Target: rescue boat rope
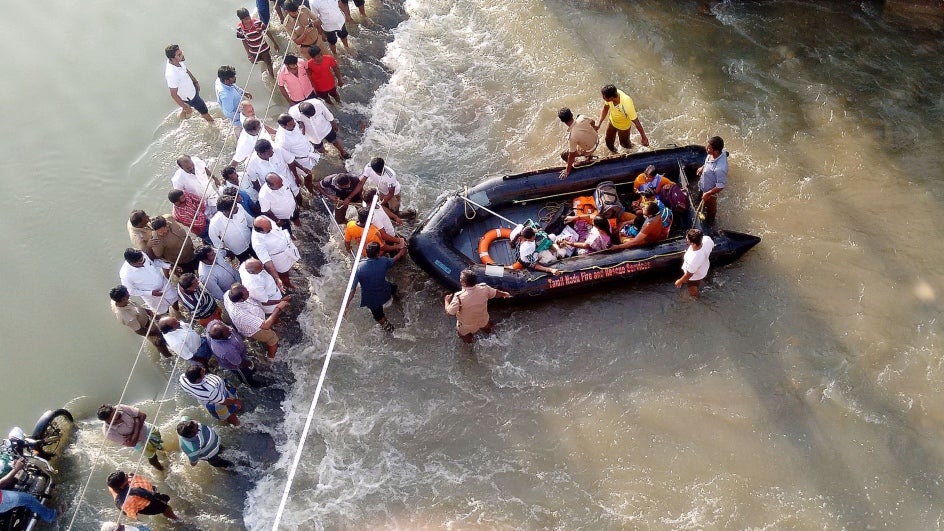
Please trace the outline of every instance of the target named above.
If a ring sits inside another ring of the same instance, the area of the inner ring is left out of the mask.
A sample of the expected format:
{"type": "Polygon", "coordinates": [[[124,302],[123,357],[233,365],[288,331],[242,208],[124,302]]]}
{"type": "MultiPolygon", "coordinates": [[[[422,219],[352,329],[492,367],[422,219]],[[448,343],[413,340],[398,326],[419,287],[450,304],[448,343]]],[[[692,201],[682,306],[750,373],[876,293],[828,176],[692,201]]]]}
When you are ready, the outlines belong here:
{"type": "Polygon", "coordinates": [[[373,198],[354,261],[329,344],[325,356],[318,382],[313,396],[302,432],[300,436],[293,460],[273,523],[271,530],[277,530],[282,518],[299,464],[307,437],[311,427],[316,408],[327,373],[328,368],[348,303],[359,263],[363,255],[367,240],[367,233],[373,217],[379,197],[376,193],[373,198]]]}

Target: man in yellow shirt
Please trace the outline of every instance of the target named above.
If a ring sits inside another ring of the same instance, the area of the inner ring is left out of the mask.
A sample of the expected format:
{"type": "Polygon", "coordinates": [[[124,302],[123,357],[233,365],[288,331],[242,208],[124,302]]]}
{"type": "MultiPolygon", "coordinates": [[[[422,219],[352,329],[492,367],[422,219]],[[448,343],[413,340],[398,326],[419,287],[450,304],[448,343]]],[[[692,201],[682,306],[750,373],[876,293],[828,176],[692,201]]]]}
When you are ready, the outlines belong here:
{"type": "Polygon", "coordinates": [[[604,103],[599,122],[600,127],[605,118],[609,117],[608,126],[605,133],[605,143],[611,152],[616,153],[615,140],[618,136],[621,147],[628,150],[632,145],[630,138],[630,127],[634,124],[640,135],[640,143],[644,146],[649,146],[649,142],[643,127],[638,118],[632,99],[622,91],[617,89],[613,84],[607,84],[600,90],[604,103]]]}

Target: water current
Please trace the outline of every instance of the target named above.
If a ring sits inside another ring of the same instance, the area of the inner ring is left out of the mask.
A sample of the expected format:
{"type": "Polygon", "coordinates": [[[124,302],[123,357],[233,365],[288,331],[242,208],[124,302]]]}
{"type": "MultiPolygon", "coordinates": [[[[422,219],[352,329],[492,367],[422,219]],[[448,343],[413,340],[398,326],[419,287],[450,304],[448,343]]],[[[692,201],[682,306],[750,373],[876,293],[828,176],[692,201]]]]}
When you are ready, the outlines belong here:
{"type": "MultiPolygon", "coordinates": [[[[556,165],[565,130],[555,115],[561,105],[597,118],[600,86],[612,82],[632,96],[653,148],[704,142],[708,135],[722,135],[732,156],[729,185],[720,202],[720,225],[763,236],[763,242],[738,262],[714,271],[700,301],[682,295],[664,278],[536,304],[494,307],[498,331],[470,347],[460,344],[441,309],[443,289],[411,263],[399,265],[391,275],[405,295],[389,312],[398,330],[385,336],[360,307],[348,312],[283,523],[284,529],[779,529],[939,529],[944,521],[944,462],[940,300],[944,251],[937,230],[943,220],[944,43],[938,35],[887,23],[880,2],[723,2],[707,17],[695,2],[539,0],[366,0],[377,26],[351,28],[360,57],[340,59],[349,79],[339,116],[348,145],[359,138],[351,168],[382,155],[401,177],[406,204],[426,214],[439,197],[490,175],[556,165]]],[[[28,425],[44,410],[68,403],[83,427],[64,468],[63,497],[76,497],[94,462],[97,466],[74,528],[89,529],[117,516],[102,482],[113,467],[133,467],[133,454],[101,446],[96,405],[119,399],[139,343],[114,320],[107,303],[127,240],[125,221],[131,208],[167,212],[166,189],[176,156],[185,151],[215,161],[228,155],[224,134],[196,118],[180,123],[161,79],[163,46],[178,41],[208,95],[218,65],[235,64],[242,84],[251,71],[233,31],[237,1],[191,2],[168,0],[126,6],[100,2],[11,5],[2,108],[8,121],[0,209],[4,248],[0,346],[5,360],[0,426],[28,425]]],[[[239,458],[256,463],[229,474],[187,465],[175,454],[171,472],[159,482],[194,529],[270,528],[350,268],[338,238],[315,211],[305,215],[311,241],[305,251],[313,268],[310,299],[298,301],[300,330],[296,345],[280,353],[273,389],[246,395],[254,403],[241,428],[219,429],[239,458]]],[[[155,414],[171,366],[145,355],[135,367],[126,399],[155,414]]],[[[169,400],[157,420],[169,440],[176,415],[201,413],[188,398],[169,400]]],[[[273,84],[256,70],[248,82],[261,115],[273,84]]],[[[285,107],[277,96],[268,120],[285,107]]],[[[170,527],[153,517],[147,524],[156,530],[170,527]]]]}

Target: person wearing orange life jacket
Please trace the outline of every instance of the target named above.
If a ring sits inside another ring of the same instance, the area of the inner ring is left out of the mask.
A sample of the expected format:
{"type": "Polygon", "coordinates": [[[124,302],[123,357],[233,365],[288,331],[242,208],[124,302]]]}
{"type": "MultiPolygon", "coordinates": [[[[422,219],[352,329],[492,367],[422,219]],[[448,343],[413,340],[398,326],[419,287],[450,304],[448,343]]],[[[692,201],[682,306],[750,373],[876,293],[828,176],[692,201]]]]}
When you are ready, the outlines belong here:
{"type": "Polygon", "coordinates": [[[109,491],[115,501],[116,506],[126,515],[133,520],[137,520],[139,514],[144,515],[155,515],[162,514],[168,518],[175,521],[179,519],[172,509],[168,504],[169,496],[157,492],[149,480],[139,474],[127,474],[121,470],[117,470],[109,475],[106,482],[109,491]]]}

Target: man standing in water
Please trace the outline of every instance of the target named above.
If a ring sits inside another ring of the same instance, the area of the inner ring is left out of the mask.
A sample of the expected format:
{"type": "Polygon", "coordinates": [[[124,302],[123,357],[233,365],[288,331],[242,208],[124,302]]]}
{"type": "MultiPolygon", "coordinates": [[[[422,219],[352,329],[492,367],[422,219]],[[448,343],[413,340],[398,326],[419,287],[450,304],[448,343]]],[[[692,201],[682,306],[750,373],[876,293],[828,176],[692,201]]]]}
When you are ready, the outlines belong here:
{"type": "Polygon", "coordinates": [[[634,124],[640,135],[640,143],[644,146],[649,146],[649,142],[643,127],[638,118],[632,99],[622,91],[617,89],[613,84],[607,84],[601,90],[604,104],[597,129],[601,126],[605,118],[609,117],[609,122],[605,134],[605,142],[608,148],[612,153],[616,153],[615,140],[618,136],[621,147],[628,150],[632,145],[630,138],[630,127],[634,124]]]}
{"type": "Polygon", "coordinates": [[[369,308],[375,321],[387,332],[393,331],[393,326],[386,318],[383,307],[397,292],[397,287],[386,279],[386,272],[399,260],[406,254],[406,246],[402,247],[394,257],[381,256],[381,245],[376,242],[370,242],[365,247],[366,260],[361,261],[358,266],[355,275],[350,297],[353,298],[359,283],[362,288],[361,302],[360,306],[369,308]]]}
{"type": "Polygon", "coordinates": [[[165,48],[165,55],[168,60],[165,70],[165,78],[172,98],[181,108],[179,116],[182,120],[190,116],[193,108],[197,110],[208,123],[213,123],[214,119],[210,115],[205,102],[199,95],[199,83],[186,67],[184,54],[177,44],[171,44],[165,48]]]}
{"type": "Polygon", "coordinates": [[[684,275],[675,282],[676,287],[681,288],[687,285],[691,297],[697,297],[699,293],[699,288],[709,269],[709,257],[715,243],[709,236],[705,236],[700,229],[691,229],[687,231],[686,236],[689,246],[684,255],[682,269],[684,275]]]}
{"type": "Polygon", "coordinates": [[[698,169],[696,173],[700,178],[698,184],[701,195],[700,202],[704,208],[705,220],[708,224],[715,220],[717,211],[717,195],[725,189],[728,170],[727,154],[724,150],[724,142],[721,137],[715,136],[709,139],[706,146],[707,152],[706,160],[703,166],[698,169]]]}
{"type": "Polygon", "coordinates": [[[446,314],[457,316],[457,334],[466,343],[472,343],[476,332],[490,333],[495,325],[489,319],[487,305],[490,298],[510,298],[510,293],[498,290],[484,283],[476,283],[477,279],[474,271],[467,269],[460,274],[460,283],[462,290],[454,294],[447,294],[444,301],[446,314]]]}
{"type": "Polygon", "coordinates": [[[591,158],[593,153],[599,144],[598,127],[592,119],[579,114],[575,117],[569,108],[565,107],[560,109],[558,115],[561,122],[568,126],[568,150],[560,154],[567,166],[560,174],[561,179],[567,178],[573,169],[575,158],[580,157],[591,158]]]}

